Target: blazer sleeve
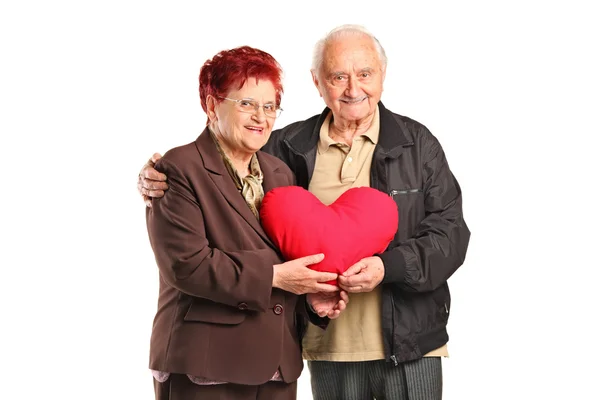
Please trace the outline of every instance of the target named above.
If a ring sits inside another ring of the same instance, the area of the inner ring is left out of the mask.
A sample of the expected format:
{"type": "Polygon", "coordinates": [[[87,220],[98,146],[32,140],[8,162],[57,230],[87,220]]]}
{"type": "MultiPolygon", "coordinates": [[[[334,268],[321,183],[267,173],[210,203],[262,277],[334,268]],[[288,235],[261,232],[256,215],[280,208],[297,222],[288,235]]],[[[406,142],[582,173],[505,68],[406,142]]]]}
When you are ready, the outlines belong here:
{"type": "Polygon", "coordinates": [[[450,169],[443,151],[437,139],[427,131],[425,136],[424,155],[424,187],[425,217],[420,223],[412,238],[378,255],[383,260],[385,271],[383,283],[393,283],[398,285],[404,290],[418,292],[432,291],[443,285],[464,261],[470,237],[470,232],[463,218],[461,189],[450,169]]]}
{"type": "Polygon", "coordinates": [[[236,307],[243,303],[247,309],[265,311],[269,306],[272,289],[273,265],[281,262],[276,252],[269,248],[252,250],[226,251],[209,246],[203,213],[196,196],[186,177],[178,167],[163,157],[155,167],[169,177],[169,189],[162,198],[152,199],[152,207],[146,210],[147,229],[160,274],[166,283],[189,295],[236,307]]]}

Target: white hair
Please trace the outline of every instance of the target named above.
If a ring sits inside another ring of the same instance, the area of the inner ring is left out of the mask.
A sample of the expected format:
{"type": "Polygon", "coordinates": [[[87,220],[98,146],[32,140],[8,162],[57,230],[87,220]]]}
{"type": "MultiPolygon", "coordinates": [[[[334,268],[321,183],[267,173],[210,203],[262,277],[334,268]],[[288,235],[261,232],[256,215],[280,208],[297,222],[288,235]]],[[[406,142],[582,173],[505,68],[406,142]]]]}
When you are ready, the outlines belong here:
{"type": "Polygon", "coordinates": [[[365,35],[371,38],[376,49],[383,69],[385,69],[387,65],[387,57],[382,46],[376,37],[364,27],[360,25],[351,24],[347,24],[336,27],[332,30],[315,44],[313,55],[312,66],[311,68],[313,72],[318,73],[322,65],[324,56],[324,51],[327,43],[334,40],[344,37],[352,36],[365,35]]]}

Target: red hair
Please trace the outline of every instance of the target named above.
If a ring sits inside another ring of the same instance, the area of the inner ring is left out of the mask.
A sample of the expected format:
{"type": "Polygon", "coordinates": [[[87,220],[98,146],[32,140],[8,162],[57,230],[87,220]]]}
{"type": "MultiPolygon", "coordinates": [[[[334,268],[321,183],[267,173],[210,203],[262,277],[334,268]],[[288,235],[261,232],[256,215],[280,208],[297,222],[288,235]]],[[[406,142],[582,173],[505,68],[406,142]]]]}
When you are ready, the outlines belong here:
{"type": "Polygon", "coordinates": [[[258,49],[246,46],[221,51],[212,58],[206,61],[200,70],[199,79],[199,94],[203,110],[207,113],[206,99],[208,95],[212,95],[219,102],[223,101],[218,97],[225,97],[232,88],[240,89],[248,79],[253,78],[257,80],[270,80],[276,90],[276,104],[280,105],[283,90],[282,77],[283,72],[280,65],[270,54],[258,49]]]}

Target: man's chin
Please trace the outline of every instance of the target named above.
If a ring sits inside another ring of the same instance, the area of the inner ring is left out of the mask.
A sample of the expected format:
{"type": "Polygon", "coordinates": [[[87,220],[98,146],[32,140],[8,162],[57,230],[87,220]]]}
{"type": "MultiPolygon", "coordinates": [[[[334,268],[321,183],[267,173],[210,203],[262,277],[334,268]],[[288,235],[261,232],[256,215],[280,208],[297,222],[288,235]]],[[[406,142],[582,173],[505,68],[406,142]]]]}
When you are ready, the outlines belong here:
{"type": "Polygon", "coordinates": [[[356,107],[349,108],[344,106],[340,111],[340,115],[343,119],[350,120],[361,120],[367,117],[371,114],[371,110],[367,107],[360,108],[356,107]]]}

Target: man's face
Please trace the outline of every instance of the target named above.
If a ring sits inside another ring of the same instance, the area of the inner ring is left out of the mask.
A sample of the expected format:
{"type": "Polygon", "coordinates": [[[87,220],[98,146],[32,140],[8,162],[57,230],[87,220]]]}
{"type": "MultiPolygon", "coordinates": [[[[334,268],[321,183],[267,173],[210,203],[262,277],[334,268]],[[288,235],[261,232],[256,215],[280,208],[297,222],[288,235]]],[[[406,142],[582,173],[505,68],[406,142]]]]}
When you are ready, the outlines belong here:
{"type": "Polygon", "coordinates": [[[385,75],[385,71],[382,66],[376,49],[372,39],[366,35],[354,35],[337,39],[328,43],[324,50],[323,63],[319,71],[313,71],[313,80],[327,106],[332,110],[335,119],[341,119],[349,122],[361,120],[373,114],[381,97],[385,75]]]}

